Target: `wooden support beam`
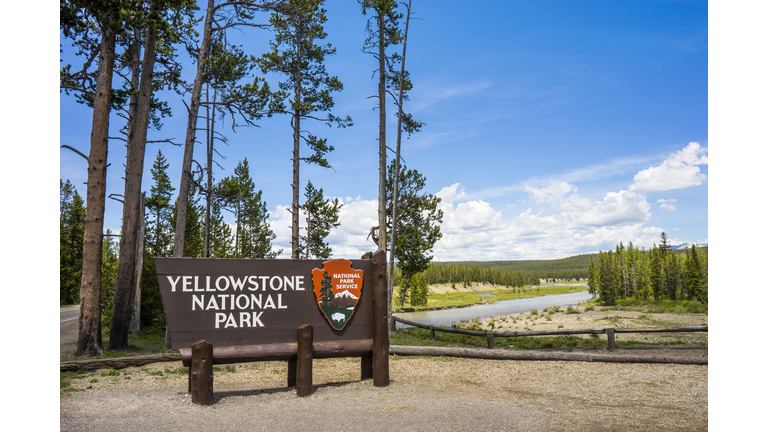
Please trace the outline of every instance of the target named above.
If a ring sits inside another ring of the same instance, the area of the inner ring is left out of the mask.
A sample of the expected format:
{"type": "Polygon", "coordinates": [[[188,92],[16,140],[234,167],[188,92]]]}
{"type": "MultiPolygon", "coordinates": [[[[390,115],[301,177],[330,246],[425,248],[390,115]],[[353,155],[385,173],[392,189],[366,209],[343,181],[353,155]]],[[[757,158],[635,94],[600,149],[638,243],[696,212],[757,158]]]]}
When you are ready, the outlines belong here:
{"type": "Polygon", "coordinates": [[[292,358],[287,361],[287,387],[295,387],[297,384],[297,358],[292,358]]]}
{"type": "Polygon", "coordinates": [[[298,346],[296,374],[296,382],[297,396],[301,397],[311,395],[312,391],[312,369],[313,355],[312,351],[313,339],[313,327],[309,325],[305,324],[298,328],[297,333],[297,342],[298,346]]]}
{"type": "Polygon", "coordinates": [[[487,333],[486,337],[487,337],[488,344],[488,348],[491,349],[495,349],[495,338],[493,333],[487,333]]]}
{"type": "Polygon", "coordinates": [[[558,361],[576,361],[622,363],[676,364],[701,365],[707,365],[709,360],[705,357],[699,358],[670,357],[662,356],[641,356],[609,354],[600,354],[569,352],[516,351],[506,350],[490,350],[482,348],[427,347],[429,346],[399,346],[393,345],[389,347],[391,354],[407,356],[441,356],[469,358],[503,360],[558,361]]]}
{"type": "MultiPolygon", "coordinates": [[[[286,343],[282,344],[252,345],[247,346],[213,347],[213,365],[280,360],[295,360],[297,355],[297,343],[286,343]]],[[[369,339],[359,340],[327,342],[318,342],[313,344],[313,358],[361,357],[370,355],[373,348],[373,340],[369,339]]],[[[191,359],[191,350],[183,347],[179,351],[183,366],[189,366],[191,359]]]]}
{"type": "Polygon", "coordinates": [[[373,360],[374,386],[379,387],[386,386],[390,384],[389,367],[389,346],[387,318],[388,308],[388,299],[386,269],[386,253],[383,251],[378,251],[373,254],[371,258],[373,262],[373,360]]]}
{"type": "Polygon", "coordinates": [[[435,332],[434,327],[430,325],[429,327],[430,335],[430,340],[434,340],[435,338],[435,332]]]}
{"type": "Polygon", "coordinates": [[[205,405],[211,405],[214,403],[213,390],[213,345],[203,339],[191,345],[191,380],[190,386],[192,402],[196,404],[205,405]]]}
{"type": "Polygon", "coordinates": [[[373,359],[371,355],[361,356],[361,380],[372,379],[373,377],[373,359]]]}
{"type": "Polygon", "coordinates": [[[614,351],[616,350],[615,339],[614,329],[612,328],[606,328],[606,332],[608,341],[608,350],[610,351],[614,351]]]}

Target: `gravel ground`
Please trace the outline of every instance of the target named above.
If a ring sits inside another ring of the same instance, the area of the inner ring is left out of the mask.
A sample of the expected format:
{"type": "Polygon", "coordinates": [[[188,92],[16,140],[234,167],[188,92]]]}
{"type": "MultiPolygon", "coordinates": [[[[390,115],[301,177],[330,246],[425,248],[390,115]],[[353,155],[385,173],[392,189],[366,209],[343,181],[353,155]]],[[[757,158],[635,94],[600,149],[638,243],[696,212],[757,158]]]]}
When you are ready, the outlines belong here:
{"type": "MultiPolygon", "coordinates": [[[[313,366],[314,388],[311,397],[298,398],[294,388],[285,388],[286,362],[266,362],[235,365],[228,370],[222,365],[214,374],[215,405],[205,407],[192,404],[187,391],[187,375],[168,372],[181,366],[181,362],[161,363],[118,371],[120,376],[108,376],[103,370],[72,381],[72,387],[85,391],[62,393],[60,400],[60,431],[175,431],[187,429],[226,431],[296,430],[301,429],[324,431],[348,430],[559,431],[658,431],[700,431],[708,428],[708,366],[481,360],[474,359],[393,357],[390,362],[391,385],[381,388],[374,387],[372,380],[359,381],[359,359],[335,359],[315,360],[313,366]]],[[[681,355],[702,355],[694,350],[676,350],[681,355]]]]}

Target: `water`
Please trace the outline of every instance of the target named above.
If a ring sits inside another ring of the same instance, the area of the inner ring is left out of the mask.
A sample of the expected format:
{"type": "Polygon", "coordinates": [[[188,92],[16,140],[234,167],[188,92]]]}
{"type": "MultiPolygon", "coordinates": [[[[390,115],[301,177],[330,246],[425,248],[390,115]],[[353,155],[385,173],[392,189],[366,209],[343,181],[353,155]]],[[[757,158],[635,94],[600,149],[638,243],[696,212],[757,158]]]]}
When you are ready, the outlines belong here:
{"type": "MultiPolygon", "coordinates": [[[[432,311],[425,311],[402,313],[395,314],[395,316],[408,320],[428,325],[443,326],[449,326],[453,323],[457,323],[463,320],[484,319],[520,313],[528,312],[534,309],[539,310],[555,306],[564,307],[573,306],[590,299],[592,295],[587,291],[576,293],[546,296],[524,299],[497,301],[496,303],[479,305],[463,308],[432,311]]],[[[398,329],[405,326],[398,323],[398,329]]]]}

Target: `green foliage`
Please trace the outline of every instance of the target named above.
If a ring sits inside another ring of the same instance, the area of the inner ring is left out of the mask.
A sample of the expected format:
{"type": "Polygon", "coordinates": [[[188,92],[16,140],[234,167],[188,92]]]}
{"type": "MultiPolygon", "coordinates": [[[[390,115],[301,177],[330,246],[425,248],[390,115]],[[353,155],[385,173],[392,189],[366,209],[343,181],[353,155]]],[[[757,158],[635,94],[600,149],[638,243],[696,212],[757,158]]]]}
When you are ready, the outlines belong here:
{"type": "MultiPolygon", "coordinates": [[[[342,119],[331,114],[334,103],[331,93],[342,90],[343,86],[336,76],[328,76],[324,63],[326,57],[335,54],[336,49],[329,44],[318,45],[314,41],[320,41],[328,37],[322,25],[326,22],[325,9],[321,8],[323,0],[289,0],[269,17],[274,33],[274,38],[270,43],[271,50],[256,61],[264,73],[274,72],[283,75],[285,79],[279,84],[280,92],[275,92],[275,100],[270,109],[270,113],[285,113],[293,116],[294,134],[298,135],[304,133],[299,127],[299,118],[312,118],[325,121],[329,126],[335,124],[341,127],[352,126],[351,118],[342,119]],[[313,116],[314,112],[328,112],[327,118],[323,119],[313,116]],[[290,96],[290,109],[286,109],[284,100],[290,96]]],[[[324,167],[330,167],[325,157],[326,153],[334,150],[333,146],[327,145],[327,141],[311,134],[301,136],[313,152],[309,157],[302,158],[305,162],[317,164],[324,167]]]]}
{"type": "Polygon", "coordinates": [[[147,246],[152,255],[156,257],[166,257],[172,254],[174,227],[171,223],[172,211],[171,198],[174,190],[167,172],[169,164],[159,149],[158,154],[151,169],[152,178],[154,182],[150,189],[150,194],[146,197],[145,208],[149,214],[146,221],[146,240],[147,246]]]}
{"type": "Polygon", "coordinates": [[[411,276],[410,288],[411,292],[410,297],[410,302],[412,306],[426,306],[428,301],[428,296],[429,292],[427,284],[423,273],[418,273],[411,276]]]}
{"type": "Polygon", "coordinates": [[[79,304],[79,298],[81,282],[85,210],[84,201],[68,179],[65,183],[60,180],[60,305],[79,304]]]}
{"type": "Polygon", "coordinates": [[[102,241],[102,256],[101,279],[101,301],[102,323],[110,323],[113,308],[114,292],[117,280],[118,260],[118,244],[111,235],[111,230],[107,229],[107,232],[102,241]]]}
{"type": "MultiPolygon", "coordinates": [[[[412,276],[426,270],[433,257],[429,254],[437,241],[442,237],[439,224],[442,223],[443,212],[437,208],[440,198],[426,192],[422,192],[426,182],[425,177],[415,170],[409,170],[404,165],[400,172],[398,196],[397,233],[395,248],[395,257],[398,263],[398,267],[402,275],[402,282],[399,288],[401,304],[407,299],[409,286],[412,276]]],[[[391,223],[394,189],[394,161],[389,165],[386,189],[388,227],[387,240],[391,239],[391,223]]]]}
{"type": "Polygon", "coordinates": [[[650,251],[636,249],[630,244],[626,249],[620,242],[615,251],[599,252],[597,264],[591,263],[588,271],[590,278],[589,285],[599,293],[601,304],[614,305],[622,299],[633,298],[646,301],[652,297],[656,302],[664,300],[705,300],[707,287],[702,276],[707,270],[706,265],[702,265],[701,250],[694,247],[689,251],[670,251],[666,234],[662,232],[661,247],[654,245],[650,251]]]}
{"type": "MultiPolygon", "coordinates": [[[[271,243],[276,237],[267,221],[269,214],[266,207],[266,203],[261,199],[262,191],[255,192],[255,187],[250,175],[248,160],[245,158],[235,167],[234,176],[224,178],[217,187],[219,195],[223,197],[223,206],[232,210],[236,218],[234,258],[275,258],[281,251],[273,252],[271,243]]],[[[218,249],[220,254],[223,245],[221,239],[218,243],[218,249]]],[[[220,234],[226,233],[219,224],[220,234]]]]}
{"type": "MultiPolygon", "coordinates": [[[[203,206],[199,204],[199,199],[196,195],[196,187],[191,187],[189,191],[187,206],[187,214],[185,228],[185,234],[183,257],[202,257],[204,253],[204,210],[203,206]]],[[[177,211],[176,212],[177,203],[174,203],[171,211],[170,222],[170,227],[175,227],[177,211]]]]}
{"type": "Polygon", "coordinates": [[[342,205],[338,198],[331,203],[330,199],[325,199],[323,195],[323,189],[316,190],[310,181],[308,182],[305,191],[305,202],[301,207],[307,219],[307,230],[308,234],[300,237],[299,246],[305,251],[305,258],[309,259],[314,256],[316,258],[330,258],[333,249],[325,242],[325,238],[329,235],[331,229],[339,226],[338,216],[342,205]]]}
{"type": "Polygon", "coordinates": [[[142,287],[140,311],[140,328],[146,333],[159,332],[163,332],[166,325],[161,296],[159,289],[155,266],[153,257],[149,253],[145,251],[142,273],[142,287]]]}

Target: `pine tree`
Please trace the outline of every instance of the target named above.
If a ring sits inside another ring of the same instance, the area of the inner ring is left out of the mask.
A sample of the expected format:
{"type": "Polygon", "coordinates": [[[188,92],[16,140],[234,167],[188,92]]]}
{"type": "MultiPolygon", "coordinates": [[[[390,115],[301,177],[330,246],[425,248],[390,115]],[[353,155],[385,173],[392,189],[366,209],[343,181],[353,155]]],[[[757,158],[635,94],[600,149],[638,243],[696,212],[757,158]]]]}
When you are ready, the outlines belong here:
{"type": "MultiPolygon", "coordinates": [[[[185,231],[185,237],[183,255],[185,257],[202,257],[204,252],[204,229],[202,221],[203,206],[199,204],[199,199],[196,195],[196,188],[189,189],[189,196],[186,201],[187,205],[185,231]]],[[[176,226],[176,216],[179,214],[176,208],[178,206],[179,200],[174,203],[170,219],[172,226],[176,226]]]]}
{"type": "Polygon", "coordinates": [[[664,263],[663,252],[654,245],[650,253],[651,257],[650,268],[650,279],[653,296],[655,300],[659,300],[665,297],[665,283],[663,261],[664,263]]]}
{"type": "MultiPolygon", "coordinates": [[[[443,212],[437,208],[441,198],[422,191],[426,183],[425,177],[415,170],[410,170],[403,166],[399,180],[399,214],[396,227],[398,234],[395,245],[395,256],[403,276],[399,289],[401,306],[407,297],[410,281],[413,275],[426,270],[433,257],[429,254],[434,245],[442,236],[439,226],[442,222],[443,212]]],[[[391,215],[392,203],[394,191],[394,162],[390,164],[387,185],[387,214],[391,215]]],[[[387,235],[387,241],[391,239],[389,225],[387,235]]]]}
{"type": "Polygon", "coordinates": [[[210,225],[211,223],[210,236],[210,258],[227,258],[234,256],[233,237],[232,232],[228,224],[224,222],[221,210],[221,206],[214,200],[211,206],[210,225]]]}
{"type": "Polygon", "coordinates": [[[690,253],[690,257],[686,262],[686,277],[689,296],[689,300],[697,299],[699,296],[703,294],[703,284],[701,272],[701,265],[696,247],[693,245],[690,253]]]}
{"type": "Polygon", "coordinates": [[[411,288],[410,303],[413,306],[426,306],[428,301],[428,296],[429,290],[423,272],[415,274],[411,277],[410,290],[411,288]]]}
{"type": "Polygon", "coordinates": [[[300,247],[305,251],[305,258],[309,259],[314,256],[316,258],[330,258],[333,249],[325,242],[325,238],[329,235],[331,229],[339,226],[338,216],[342,205],[337,197],[332,203],[329,199],[325,199],[323,193],[323,189],[316,190],[310,181],[308,182],[305,191],[305,203],[300,207],[306,216],[307,224],[307,236],[300,236],[300,247]]]}
{"type": "Polygon", "coordinates": [[[85,208],[84,203],[77,191],[68,180],[64,183],[60,179],[60,304],[64,305],[71,304],[77,304],[79,300],[81,281],[85,208]]]}
{"type": "Polygon", "coordinates": [[[219,183],[218,190],[223,199],[224,205],[232,210],[236,218],[234,257],[239,258],[275,258],[281,251],[273,252],[271,242],[276,238],[267,221],[269,215],[265,204],[261,199],[262,191],[255,192],[255,187],[250,175],[248,162],[246,158],[235,167],[234,176],[225,178],[219,183]]]}
{"type": "Polygon", "coordinates": [[[335,149],[327,144],[327,140],[307,132],[301,123],[305,118],[325,121],[328,126],[335,124],[341,127],[352,126],[352,121],[348,115],[344,120],[329,113],[334,104],[331,93],[342,90],[343,86],[337,77],[327,75],[324,63],[326,57],[335,54],[335,49],[329,44],[317,45],[315,41],[320,41],[327,36],[323,26],[326,21],[325,9],[321,8],[322,0],[289,0],[269,18],[276,36],[270,43],[272,51],[263,55],[259,62],[262,72],[276,72],[285,76],[285,80],[279,84],[281,91],[280,97],[286,98],[291,92],[290,109],[274,105],[271,111],[288,114],[291,118],[291,124],[293,131],[293,160],[291,246],[291,258],[298,259],[300,254],[299,241],[299,173],[300,161],[319,165],[326,168],[331,167],[324,155],[335,149]],[[308,157],[300,157],[300,143],[302,139],[310,147],[312,154],[308,157]],[[327,117],[322,119],[314,113],[327,112],[327,117]]]}
{"type": "Polygon", "coordinates": [[[159,149],[151,170],[152,178],[154,183],[151,187],[150,192],[145,205],[149,214],[154,217],[147,220],[146,240],[153,257],[164,257],[172,255],[173,227],[171,222],[172,214],[171,196],[174,190],[167,172],[169,164],[159,149]]]}

